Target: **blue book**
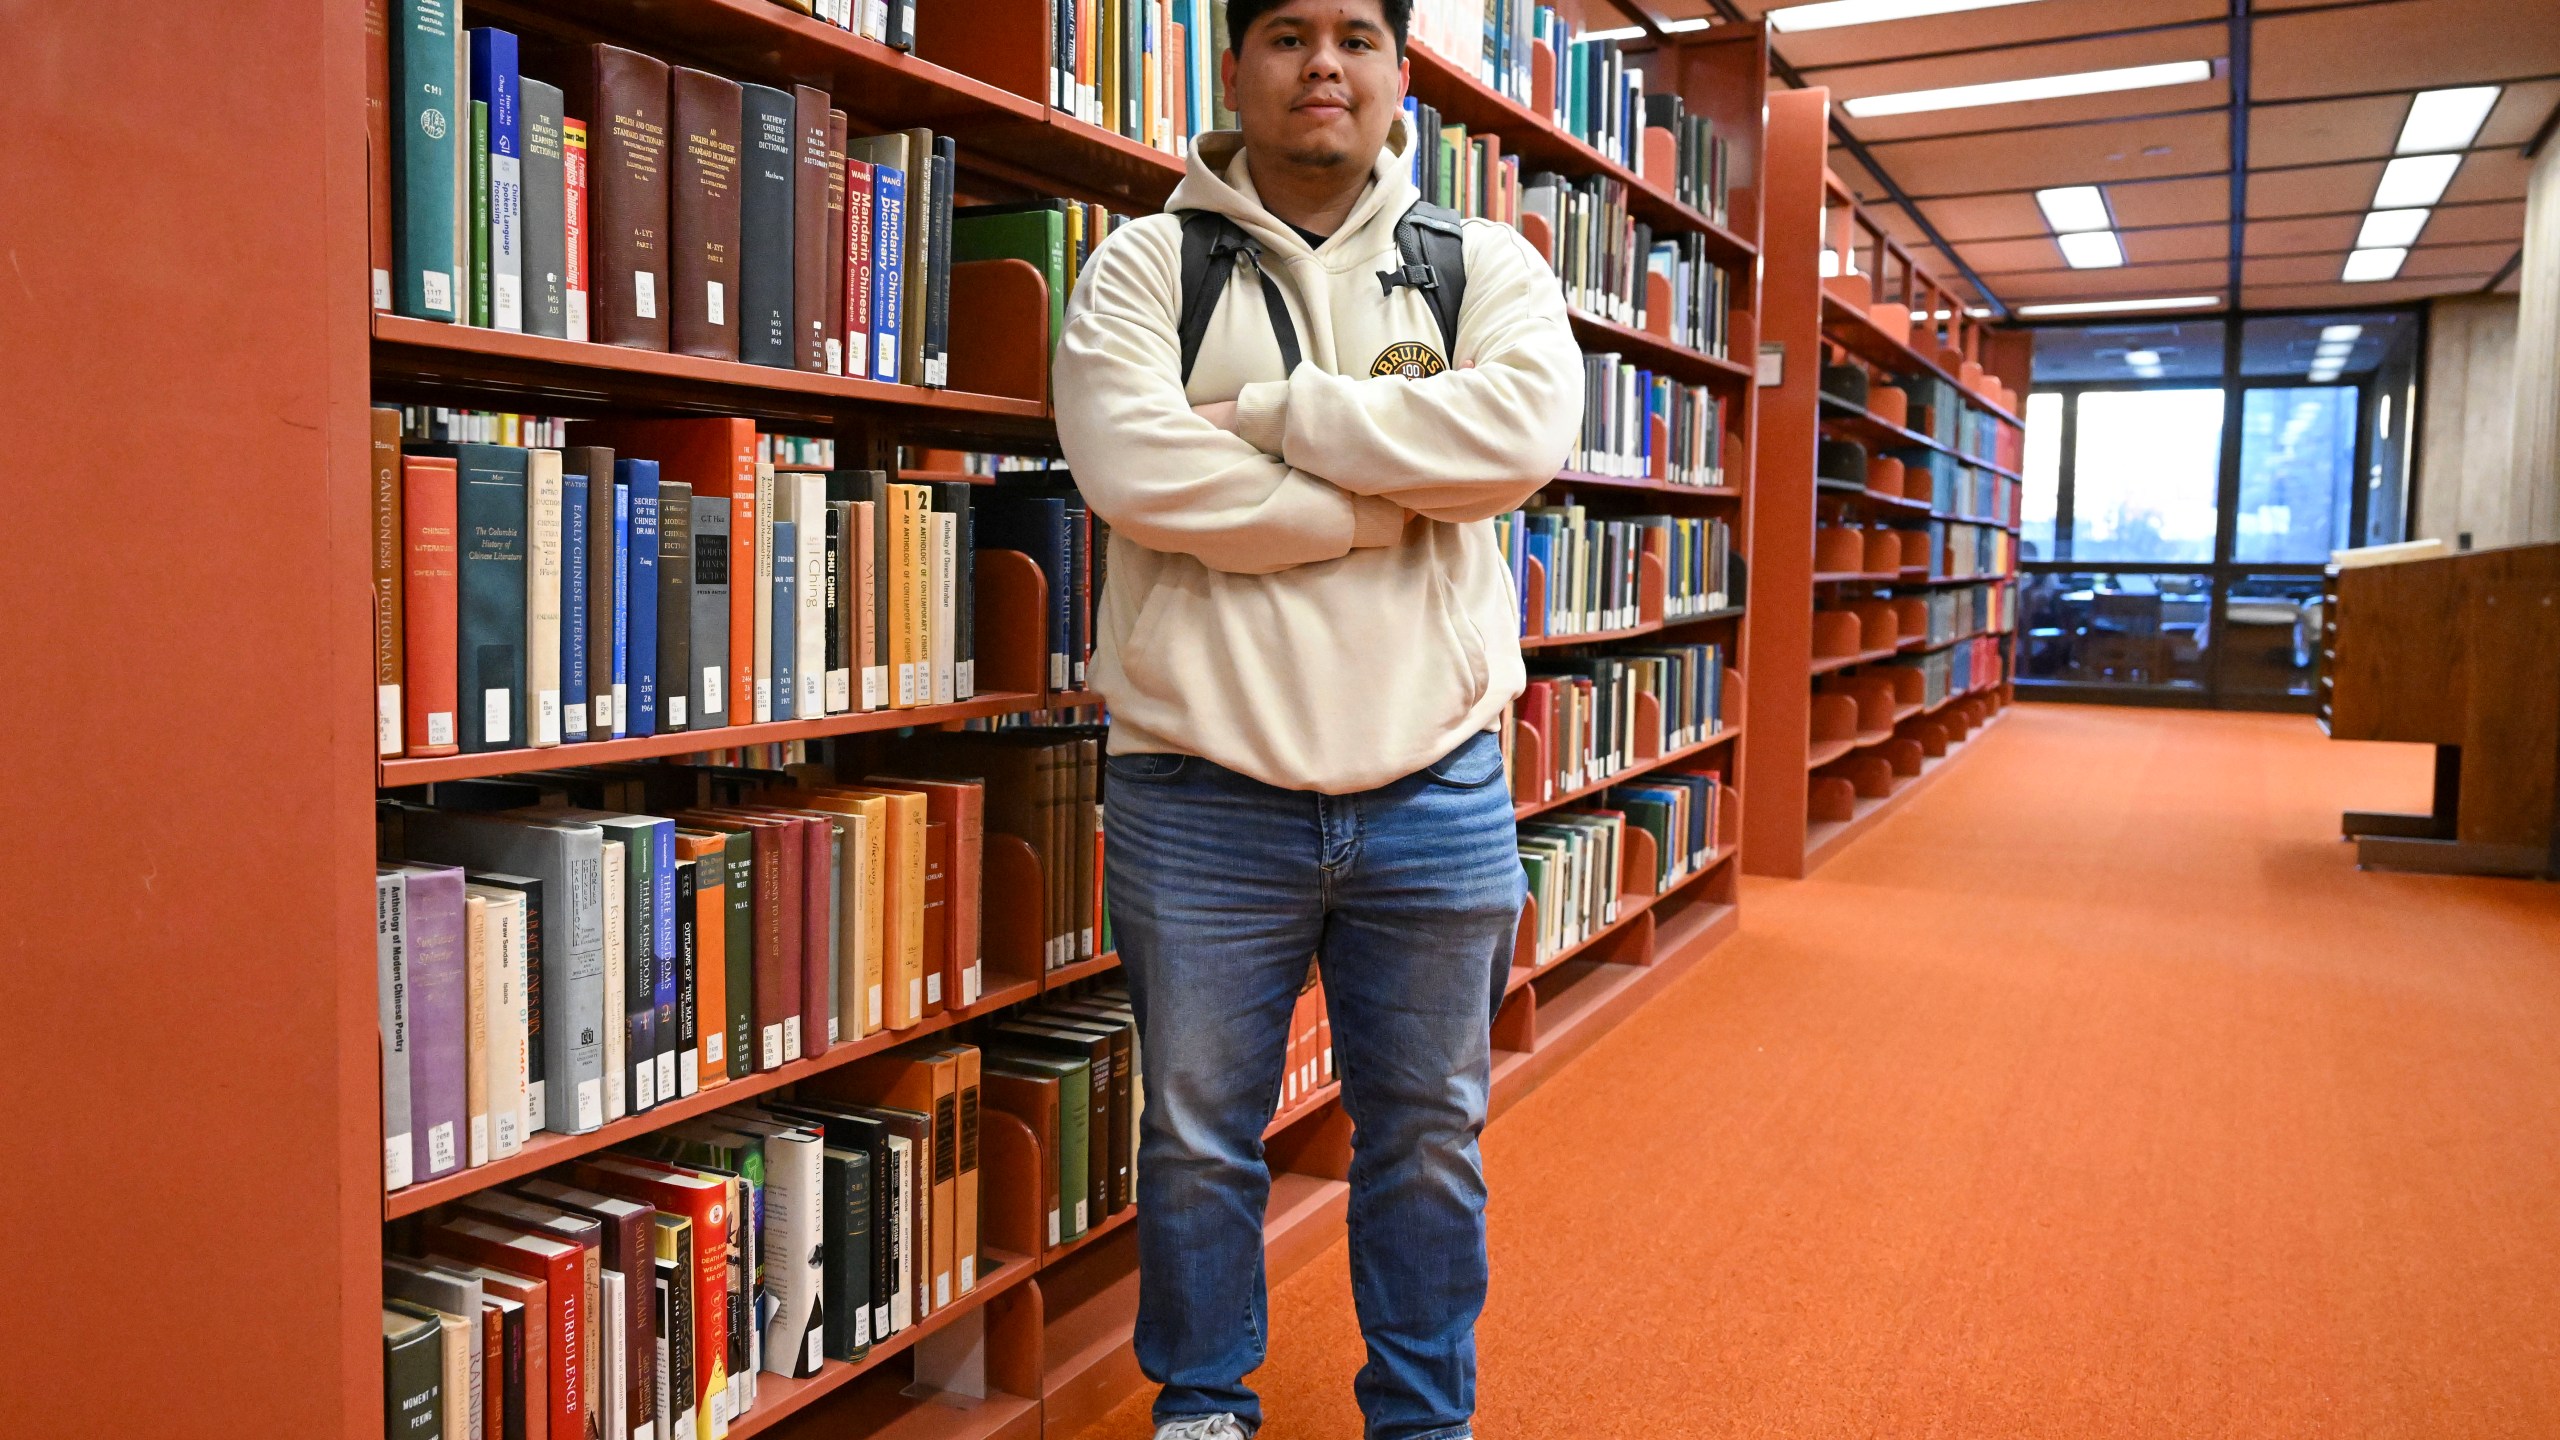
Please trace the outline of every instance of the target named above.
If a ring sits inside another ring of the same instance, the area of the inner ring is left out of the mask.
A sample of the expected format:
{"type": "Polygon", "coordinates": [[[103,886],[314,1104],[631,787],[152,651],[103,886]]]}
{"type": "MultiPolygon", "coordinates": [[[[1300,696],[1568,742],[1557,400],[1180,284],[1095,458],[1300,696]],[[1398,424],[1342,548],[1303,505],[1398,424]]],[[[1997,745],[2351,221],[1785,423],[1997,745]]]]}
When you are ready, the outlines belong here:
{"type": "Polygon", "coordinates": [[[629,492],[628,582],[625,611],[626,666],[631,713],[627,730],[635,737],[656,734],[660,532],[659,519],[659,468],[656,460],[616,459],[617,484],[629,492]]]}
{"type": "Polygon", "coordinates": [[[490,27],[471,28],[471,95],[488,106],[489,186],[488,207],[492,326],[498,330],[523,331],[522,280],[522,151],[518,38],[510,32],[490,27]]]}
{"type": "Polygon", "coordinates": [[[627,735],[628,713],[628,691],[629,535],[629,497],[627,487],[618,483],[611,485],[614,508],[614,534],[612,624],[610,671],[613,720],[610,734],[617,739],[627,735]]]}
{"type": "Polygon", "coordinates": [[[561,638],[562,732],[564,742],[579,742],[589,738],[589,656],[587,647],[589,483],[584,475],[562,475],[562,617],[561,638]]]}
{"type": "Polygon", "coordinates": [[[972,504],[974,540],[977,549],[1009,549],[1030,556],[1043,572],[1050,598],[1048,647],[1051,685],[1063,689],[1070,685],[1070,609],[1074,601],[1066,503],[1062,497],[1029,496],[997,487],[972,504]]]}
{"type": "Polygon", "coordinates": [[[796,693],[795,661],[797,650],[797,522],[775,521],[773,527],[771,625],[773,652],[770,661],[773,677],[771,717],[775,722],[793,718],[796,693]]]}
{"type": "Polygon", "coordinates": [[[679,952],[677,948],[675,822],[670,819],[654,819],[652,853],[653,936],[654,960],[651,976],[656,1030],[657,1095],[663,1100],[677,1097],[677,1051],[682,1047],[677,1018],[679,952]]]}
{"type": "Polygon", "coordinates": [[[874,261],[872,291],[874,356],[869,378],[885,382],[898,383],[903,349],[903,290],[906,177],[902,168],[876,165],[874,172],[875,195],[872,226],[874,261]]]}
{"type": "Polygon", "coordinates": [[[469,129],[469,111],[453,93],[458,71],[453,0],[399,0],[391,20],[391,82],[396,94],[390,113],[392,191],[394,199],[394,274],[376,276],[376,303],[411,318],[458,321],[461,260],[455,253],[457,168],[469,129]]]}

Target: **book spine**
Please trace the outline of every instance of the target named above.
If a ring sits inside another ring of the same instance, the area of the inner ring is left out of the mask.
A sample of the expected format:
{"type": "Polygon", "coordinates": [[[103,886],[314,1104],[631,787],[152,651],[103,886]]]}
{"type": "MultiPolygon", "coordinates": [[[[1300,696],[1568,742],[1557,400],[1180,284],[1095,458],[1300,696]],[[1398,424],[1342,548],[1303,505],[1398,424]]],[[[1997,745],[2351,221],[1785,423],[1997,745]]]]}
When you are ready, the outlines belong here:
{"type": "Polygon", "coordinates": [[[825,1230],[823,1142],[813,1134],[771,1137],[764,1145],[763,1246],[765,1255],[761,1367],[768,1372],[796,1379],[817,1375],[824,1358],[827,1310],[823,1299],[830,1242],[825,1230]]]}
{"type": "Polygon", "coordinates": [[[699,871],[695,862],[678,863],[673,886],[676,955],[674,1021],[676,1037],[673,1058],[676,1093],[680,1098],[698,1093],[701,1081],[699,989],[696,977],[698,958],[699,871]]]}
{"type": "Polygon", "coordinates": [[[690,697],[695,693],[691,649],[693,594],[692,492],[690,484],[662,481],[659,498],[660,545],[658,558],[657,673],[660,708],[658,733],[675,733],[692,728],[690,697]]]}
{"type": "Polygon", "coordinates": [[[859,379],[869,374],[871,281],[873,273],[871,246],[873,190],[873,168],[868,162],[848,157],[846,175],[844,260],[845,264],[844,373],[859,379]]]}
{"type": "Polygon", "coordinates": [[[667,66],[652,58],[601,43],[595,47],[594,113],[588,116],[591,143],[599,147],[591,157],[592,234],[590,319],[597,339],[616,345],[662,351],[668,348],[668,135],[670,124],[667,66]]]}
{"type": "Polygon", "coordinates": [[[586,475],[564,473],[561,486],[560,681],[561,736],[565,742],[583,742],[589,738],[589,627],[592,524],[590,514],[590,488],[586,475]]]}
{"type": "Polygon", "coordinates": [[[392,16],[395,0],[365,0],[364,17],[366,48],[366,135],[369,289],[371,307],[378,311],[392,309],[393,240],[392,175],[392,16]]]}
{"type": "Polygon", "coordinates": [[[761,85],[742,86],[745,157],[741,196],[741,320],[738,358],[749,363],[789,368],[792,364],[791,329],[793,262],[794,107],[792,94],[761,85]]]}
{"type": "Polygon", "coordinates": [[[660,528],[661,524],[658,467],[654,460],[617,461],[630,500],[627,611],[628,732],[635,737],[655,734],[659,709],[657,688],[660,528]]]}
{"type": "Polygon", "coordinates": [[[672,347],[680,353],[721,360],[738,359],[737,282],[740,218],[739,190],[741,91],[737,83],[693,69],[675,68],[669,77],[676,144],[669,219],[673,233],[670,298],[672,347]]]}
{"type": "Polygon", "coordinates": [[[845,543],[842,515],[834,502],[826,507],[823,552],[823,636],[824,702],[827,713],[838,713],[850,709],[850,677],[841,642],[844,601],[843,566],[845,543]]]}
{"type": "Polygon", "coordinates": [[[491,446],[466,446],[462,457],[457,499],[460,607],[458,654],[462,748],[468,753],[495,750],[522,744],[527,594],[527,495],[522,452],[491,446]]]}
{"type": "Polygon", "coordinates": [[[402,515],[405,543],[403,594],[405,727],[408,753],[414,756],[449,755],[458,749],[457,709],[459,612],[456,461],[441,457],[411,457],[403,460],[402,515]]]}
{"type": "Polygon", "coordinates": [[[730,1079],[742,1079],[753,1072],[756,992],[754,951],[756,878],[752,835],[731,832],[726,841],[723,876],[726,893],[726,932],[724,938],[727,1073],[730,1079]]]}
{"type": "Polygon", "coordinates": [[[583,342],[588,339],[589,276],[588,237],[589,138],[584,120],[565,118],[562,129],[563,175],[563,290],[565,339],[583,342]]]}
{"type": "Polygon", "coordinates": [[[796,637],[798,549],[795,522],[777,521],[771,527],[773,538],[770,591],[771,669],[773,674],[771,715],[774,720],[794,719],[798,691],[796,671],[798,649],[796,637]]]}
{"type": "Polygon", "coordinates": [[[847,142],[848,118],[843,110],[830,109],[827,116],[827,175],[824,232],[823,284],[825,293],[820,314],[823,333],[825,372],[832,375],[845,375],[846,266],[847,142]]]}
{"type": "Polygon", "coordinates": [[[524,327],[527,333],[566,339],[567,234],[563,95],[558,87],[528,78],[520,81],[523,133],[522,235],[524,327]]]}
{"type": "Polygon", "coordinates": [[[601,916],[603,935],[599,1024],[602,1074],[603,1114],[606,1121],[622,1118],[631,1111],[629,1049],[631,1032],[626,999],[628,992],[627,841],[617,835],[603,839],[600,846],[601,916]]]}
{"type": "Polygon", "coordinates": [[[769,462],[756,462],[753,595],[753,719],[760,724],[775,719],[773,601],[775,597],[773,562],[775,553],[773,528],[775,497],[774,472],[769,462]]]}
{"type": "Polygon", "coordinates": [[[655,983],[656,964],[654,908],[655,830],[644,821],[632,821],[617,827],[625,842],[624,907],[625,967],[623,996],[627,1037],[625,1054],[631,1112],[636,1113],[655,1107],[663,1098],[657,1088],[655,1059],[658,1047],[655,983]]]}
{"type": "Polygon", "coordinates": [[[929,633],[933,666],[933,701],[937,704],[951,704],[957,698],[954,643],[958,560],[956,549],[957,517],[947,512],[929,512],[926,518],[930,529],[929,571],[933,600],[929,633]]]}
{"type": "Polygon", "coordinates": [[[874,357],[870,378],[896,384],[902,376],[906,192],[904,171],[892,166],[874,166],[875,197],[872,224],[874,257],[872,330],[874,357]]]}
{"type": "Polygon", "coordinates": [[[798,682],[795,713],[800,719],[817,718],[827,713],[825,701],[824,476],[816,473],[795,472],[788,477],[797,489],[793,509],[798,547],[795,630],[796,648],[795,672],[798,682]]]}
{"type": "Polygon", "coordinates": [[[489,240],[490,213],[489,102],[475,93],[469,108],[470,121],[468,151],[468,232],[470,267],[470,324],[483,328],[491,327],[493,314],[491,285],[492,267],[489,240]]]}
{"type": "Polygon", "coordinates": [[[557,450],[541,449],[527,452],[527,582],[525,648],[528,742],[535,747],[557,746],[562,736],[561,640],[563,615],[564,533],[565,520],[561,458],[557,450]]]}
{"type": "Polygon", "coordinates": [[[888,623],[891,642],[891,668],[893,680],[892,708],[912,708],[923,702],[919,697],[916,647],[914,641],[922,592],[920,571],[922,556],[916,544],[917,527],[914,522],[914,486],[894,485],[889,487],[890,509],[889,553],[891,610],[888,623]]]}
{"type": "Polygon", "coordinates": [[[465,1113],[465,1165],[474,1169],[489,1162],[489,1091],[491,1032],[488,1022],[488,975],[495,943],[485,898],[467,894],[463,904],[464,1005],[462,1054],[465,1113]]]}
{"type": "Polygon", "coordinates": [[[473,95],[487,107],[487,276],[491,324],[499,330],[520,333],[524,330],[522,224],[523,169],[517,36],[500,28],[484,27],[472,30],[473,95]]]}
{"type": "Polygon", "coordinates": [[[410,1080],[410,1003],[405,908],[407,897],[405,877],[398,871],[378,871],[376,878],[378,1011],[383,1089],[384,1187],[387,1192],[408,1186],[416,1174],[410,1080]]]}
{"type": "Polygon", "coordinates": [[[678,978],[677,927],[675,883],[677,866],[672,822],[654,820],[651,851],[653,866],[651,877],[651,946],[655,957],[651,977],[655,1030],[653,1054],[656,1068],[656,1094],[661,1102],[676,1098],[676,1075],[678,978]]]}
{"type": "Polygon", "coordinates": [[[932,357],[932,384],[940,388],[948,386],[951,237],[956,179],[956,141],[949,137],[936,138],[935,214],[931,258],[931,301],[929,346],[932,357]]]}
{"type": "Polygon", "coordinates": [[[403,750],[403,608],[406,537],[401,503],[403,487],[400,446],[400,411],[393,407],[375,407],[371,413],[371,507],[374,601],[374,639],[377,745],[378,756],[398,756],[403,750]]]}
{"type": "Polygon", "coordinates": [[[613,484],[612,600],[611,605],[610,686],[611,736],[623,739],[629,732],[629,692],[630,498],[627,484],[613,484]]]}
{"type": "Polygon", "coordinates": [[[693,540],[691,630],[692,697],[696,711],[693,719],[696,729],[730,724],[728,657],[732,621],[730,591],[732,496],[696,495],[692,501],[693,540]]]}
{"type": "MultiPolygon", "coordinates": [[[[827,224],[829,98],[826,93],[806,85],[794,87],[792,95],[794,171],[792,176],[791,363],[803,372],[826,373],[827,224]]],[[[814,517],[801,517],[804,531],[814,517]]]]}
{"type": "Polygon", "coordinates": [[[454,280],[461,263],[454,252],[456,165],[468,127],[468,112],[457,103],[455,14],[450,0],[396,0],[390,39],[394,97],[391,136],[394,208],[392,309],[411,318],[450,321],[459,319],[454,280]]]}
{"type": "Polygon", "coordinates": [[[530,1008],[528,912],[523,895],[493,907],[492,936],[495,942],[489,985],[493,1069],[491,1077],[491,1158],[500,1160],[521,1152],[532,1117],[532,1013],[530,1008]]]}

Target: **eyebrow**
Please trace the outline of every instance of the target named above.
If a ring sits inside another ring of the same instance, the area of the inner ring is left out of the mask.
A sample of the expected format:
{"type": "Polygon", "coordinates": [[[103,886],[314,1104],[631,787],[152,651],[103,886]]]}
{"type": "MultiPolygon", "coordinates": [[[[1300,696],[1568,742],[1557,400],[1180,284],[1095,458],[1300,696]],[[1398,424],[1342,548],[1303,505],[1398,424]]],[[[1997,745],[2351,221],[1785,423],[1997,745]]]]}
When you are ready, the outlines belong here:
{"type": "MultiPolygon", "coordinates": [[[[1317,28],[1319,22],[1308,17],[1292,15],[1272,15],[1267,18],[1265,23],[1274,28],[1297,30],[1317,28]]],[[[1373,35],[1384,34],[1384,28],[1377,23],[1364,17],[1354,16],[1342,22],[1348,29],[1373,35]]]]}

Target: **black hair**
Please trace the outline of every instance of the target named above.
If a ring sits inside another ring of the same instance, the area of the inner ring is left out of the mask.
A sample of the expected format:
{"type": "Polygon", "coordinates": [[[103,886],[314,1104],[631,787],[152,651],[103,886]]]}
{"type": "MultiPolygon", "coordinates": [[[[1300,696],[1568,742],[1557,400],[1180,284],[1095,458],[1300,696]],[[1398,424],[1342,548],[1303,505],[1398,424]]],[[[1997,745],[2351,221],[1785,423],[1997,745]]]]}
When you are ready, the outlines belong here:
{"type": "MultiPolygon", "coordinates": [[[[1227,23],[1231,52],[1240,55],[1244,38],[1254,23],[1268,13],[1286,5],[1290,0],[1228,0],[1227,23]]],[[[1398,57],[1404,54],[1408,37],[1412,0],[1379,0],[1380,8],[1393,36],[1398,57]]]]}

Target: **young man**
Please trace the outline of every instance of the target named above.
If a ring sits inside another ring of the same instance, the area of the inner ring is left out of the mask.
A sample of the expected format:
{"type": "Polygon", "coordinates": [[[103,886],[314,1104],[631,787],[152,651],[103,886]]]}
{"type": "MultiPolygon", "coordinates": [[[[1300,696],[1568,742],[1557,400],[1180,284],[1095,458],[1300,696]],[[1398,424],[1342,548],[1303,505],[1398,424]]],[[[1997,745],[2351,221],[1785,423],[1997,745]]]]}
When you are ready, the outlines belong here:
{"type": "Polygon", "coordinates": [[[1348,1201],[1354,1289],[1369,1358],[1354,1384],[1371,1440],[1453,1440],[1471,1433],[1475,1323],[1485,1296],[1484,1187],[1476,1140],[1486,1114],[1491,1036],[1524,889],[1497,727],[1524,682],[1515,596],[1489,518],[1520,505],[1558,470],[1580,425],[1582,367],[1556,281],[1536,250],[1506,226],[1463,226],[1464,297],[1452,346],[1400,258],[1394,231],[1415,198],[1404,117],[1406,0],[1228,0],[1231,47],[1220,68],[1241,132],[1203,136],[1168,210],[1227,216],[1250,244],[1214,304],[1186,382],[1182,339],[1185,233],[1179,212],[1127,225],[1094,254],[1069,308],[1054,368],[1059,436],[1080,488],[1114,533],[1091,682],[1111,706],[1106,887],[1147,1057],[1140,1162],[1138,1362],[1157,1383],[1158,1440],[1243,1440],[1262,1420],[1244,1376],[1264,1358],[1266,1170],[1260,1141],[1282,1081],[1284,1033],[1311,954],[1320,966],[1356,1148],[1348,1201]],[[1284,367],[1282,318],[1302,363],[1284,367]]]}

